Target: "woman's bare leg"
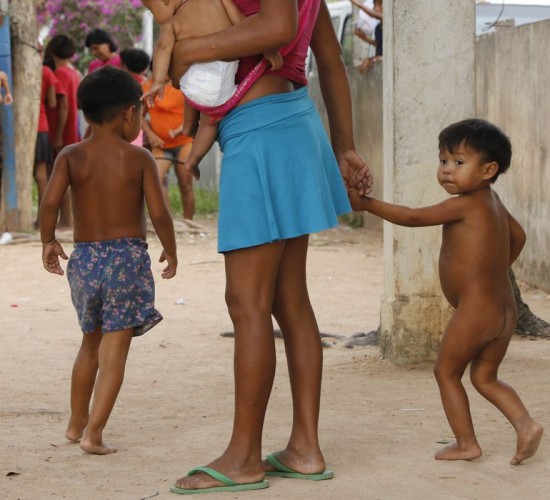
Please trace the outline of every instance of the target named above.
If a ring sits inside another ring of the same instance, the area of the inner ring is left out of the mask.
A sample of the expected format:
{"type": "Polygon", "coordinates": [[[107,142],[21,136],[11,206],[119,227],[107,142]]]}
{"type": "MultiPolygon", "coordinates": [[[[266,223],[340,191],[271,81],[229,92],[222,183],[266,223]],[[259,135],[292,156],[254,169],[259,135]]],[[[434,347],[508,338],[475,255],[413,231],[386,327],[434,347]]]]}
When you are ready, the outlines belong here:
{"type": "MultiPolygon", "coordinates": [[[[319,330],[309,298],[306,280],[306,261],[309,238],[307,235],[287,241],[277,277],[273,313],[283,333],[293,400],[293,424],[291,434],[286,449],[277,454],[277,459],[286,466],[304,474],[319,473],[325,471],[325,462],[319,446],[318,431],[323,355],[319,330]]],[[[266,470],[274,469],[269,463],[263,462],[266,470]]]]}
{"type": "Polygon", "coordinates": [[[503,381],[498,379],[498,369],[506,353],[514,328],[512,328],[505,337],[496,339],[485,346],[471,364],[471,381],[478,392],[499,409],[513,426],[517,434],[517,442],[516,453],[510,463],[515,466],[535,454],[543,434],[543,427],[531,417],[520,398],[514,389],[503,381]]]}
{"type": "Polygon", "coordinates": [[[98,328],[92,333],[83,334],[83,340],[73,366],[71,384],[70,402],[71,408],[71,414],[65,435],[68,440],[75,442],[79,440],[82,436],[84,429],[88,423],[89,415],[89,407],[98,369],[98,353],[101,340],[101,330],[98,328]]]}
{"type": "MultiPolygon", "coordinates": [[[[235,332],[234,368],[235,372],[235,413],[232,435],[228,446],[223,455],[207,465],[239,483],[253,483],[263,480],[264,474],[261,457],[261,443],[264,418],[273,382],[275,370],[275,351],[271,313],[278,267],[285,247],[285,242],[278,242],[255,247],[232,251],[225,254],[226,278],[226,300],[235,332]]],[[[192,489],[220,486],[219,482],[204,473],[198,473],[192,476],[186,476],[175,482],[179,488],[192,489]]]]}
{"type": "Polygon", "coordinates": [[[102,433],[114,406],[123,381],[127,357],[133,334],[134,328],[103,334],[99,348],[98,357],[99,367],[94,392],[94,397],[88,424],[84,430],[80,445],[83,451],[93,454],[107,454],[117,452],[116,448],[109,447],[103,442],[102,433]]]}

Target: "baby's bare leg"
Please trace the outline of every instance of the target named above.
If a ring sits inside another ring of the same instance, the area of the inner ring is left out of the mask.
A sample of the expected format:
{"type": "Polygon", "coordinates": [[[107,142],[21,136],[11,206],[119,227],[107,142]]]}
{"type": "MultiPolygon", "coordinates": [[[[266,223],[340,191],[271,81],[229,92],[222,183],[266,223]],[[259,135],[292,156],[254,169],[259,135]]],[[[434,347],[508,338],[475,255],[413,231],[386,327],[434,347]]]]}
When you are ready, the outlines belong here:
{"type": "Polygon", "coordinates": [[[81,438],[84,429],[88,423],[89,413],[89,405],[93,390],[98,368],[98,352],[101,339],[101,332],[99,328],[92,333],[84,334],[81,346],[74,363],[72,372],[70,402],[71,404],[71,414],[65,435],[68,440],[76,442],[81,438]]]}
{"type": "Polygon", "coordinates": [[[497,378],[498,368],[504,357],[514,328],[511,327],[504,338],[499,338],[487,344],[471,364],[471,380],[478,392],[494,405],[503,413],[513,426],[517,434],[517,446],[516,453],[510,463],[515,466],[535,454],[543,434],[543,428],[539,423],[532,419],[515,390],[505,382],[497,378]]]}
{"type": "Polygon", "coordinates": [[[107,422],[113,408],[123,381],[126,361],[133,333],[133,328],[120,331],[104,334],[99,349],[99,368],[95,386],[94,397],[88,424],[84,431],[80,446],[82,450],[88,453],[102,455],[116,452],[116,449],[108,446],[102,441],[102,432],[107,422]]]}
{"type": "Polygon", "coordinates": [[[437,451],[435,457],[439,460],[468,460],[478,458],[482,452],[475,435],[469,405],[468,397],[461,380],[468,363],[473,359],[482,347],[479,323],[469,309],[459,307],[455,312],[449,323],[443,336],[434,372],[439,387],[443,405],[449,424],[456,439],[456,443],[447,446],[437,451]]]}

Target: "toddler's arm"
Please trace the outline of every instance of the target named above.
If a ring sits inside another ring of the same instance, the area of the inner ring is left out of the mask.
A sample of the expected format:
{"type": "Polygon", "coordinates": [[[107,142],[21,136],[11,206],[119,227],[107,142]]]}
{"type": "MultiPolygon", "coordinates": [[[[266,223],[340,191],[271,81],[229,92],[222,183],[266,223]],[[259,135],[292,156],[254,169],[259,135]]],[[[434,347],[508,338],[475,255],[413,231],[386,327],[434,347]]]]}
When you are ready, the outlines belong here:
{"type": "Polygon", "coordinates": [[[147,206],[150,218],[154,228],[161,242],[163,249],[159,261],[162,262],[166,261],[167,265],[162,272],[162,278],[167,279],[172,278],[176,274],[178,262],[173,220],[162,191],[157,167],[154,159],[148,151],[143,150],[143,169],[144,173],[143,187],[147,206]]]}
{"type": "Polygon", "coordinates": [[[212,118],[202,112],[201,115],[198,128],[190,153],[185,163],[185,168],[190,171],[195,179],[200,179],[199,163],[209,151],[215,141],[218,127],[216,123],[211,123],[212,118]]]}
{"type": "Polygon", "coordinates": [[[508,212],[508,220],[510,232],[510,265],[517,259],[521,252],[525,244],[526,240],[526,234],[522,227],[516,219],[508,212]]]}
{"type": "Polygon", "coordinates": [[[173,49],[176,39],[172,24],[168,22],[161,25],[159,37],[153,55],[153,66],[152,83],[150,89],[142,95],[142,100],[146,99],[147,106],[154,106],[154,99],[157,95],[162,99],[165,85],[173,49]]]}
{"type": "Polygon", "coordinates": [[[414,208],[389,203],[367,196],[361,197],[356,189],[352,189],[348,192],[352,208],[356,211],[365,210],[390,222],[401,226],[412,227],[419,227],[432,226],[454,222],[463,219],[468,209],[467,205],[471,202],[465,197],[456,197],[450,198],[438,204],[426,207],[414,208]]]}

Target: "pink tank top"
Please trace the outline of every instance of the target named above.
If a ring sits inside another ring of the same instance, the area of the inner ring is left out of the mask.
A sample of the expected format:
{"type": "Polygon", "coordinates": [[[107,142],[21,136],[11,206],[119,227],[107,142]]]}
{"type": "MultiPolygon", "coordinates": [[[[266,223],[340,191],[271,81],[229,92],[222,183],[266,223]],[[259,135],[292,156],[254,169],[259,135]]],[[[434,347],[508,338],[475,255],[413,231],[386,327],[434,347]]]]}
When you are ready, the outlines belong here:
{"type": "MultiPolygon", "coordinates": [[[[313,0],[308,21],[302,34],[290,53],[285,56],[283,65],[281,69],[270,73],[270,74],[282,77],[301,85],[307,85],[307,79],[305,71],[305,63],[312,33],[320,5],[321,0],[313,0]]],[[[256,56],[250,56],[241,58],[239,62],[239,67],[236,76],[236,84],[240,83],[251,71],[261,59],[260,55],[256,56]]],[[[258,12],[260,8],[260,0],[234,0],[234,3],[245,16],[249,16],[258,12]]],[[[305,0],[298,0],[298,7],[301,7],[305,0]]]]}

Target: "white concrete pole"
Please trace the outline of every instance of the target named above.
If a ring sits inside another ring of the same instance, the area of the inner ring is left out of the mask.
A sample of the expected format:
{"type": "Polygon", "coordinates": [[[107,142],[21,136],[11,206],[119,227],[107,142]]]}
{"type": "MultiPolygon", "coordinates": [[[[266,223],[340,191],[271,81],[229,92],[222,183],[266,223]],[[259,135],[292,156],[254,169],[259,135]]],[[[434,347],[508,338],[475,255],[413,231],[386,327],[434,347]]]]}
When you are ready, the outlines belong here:
{"type": "Polygon", "coordinates": [[[153,37],[153,17],[151,13],[148,9],[145,9],[143,15],[142,21],[143,33],[143,50],[152,56],[154,46],[153,37]]]}
{"type": "MultiPolygon", "coordinates": [[[[416,207],[435,203],[448,196],[435,180],[438,161],[437,138],[440,130],[450,123],[475,115],[475,0],[451,0],[445,1],[423,0],[387,0],[384,4],[384,52],[383,56],[384,106],[384,199],[399,204],[416,207]]],[[[383,355],[398,364],[418,362],[433,359],[450,312],[440,290],[437,265],[442,228],[406,228],[384,223],[385,287],[381,310],[381,349],[383,355]]]]}

